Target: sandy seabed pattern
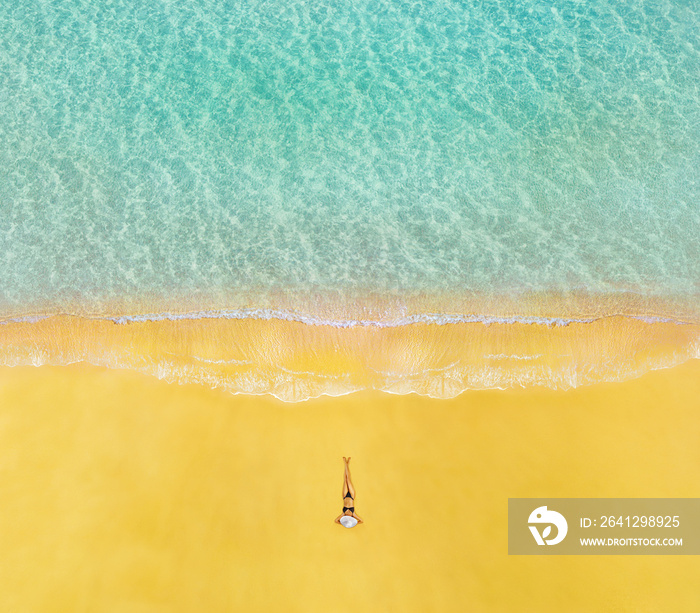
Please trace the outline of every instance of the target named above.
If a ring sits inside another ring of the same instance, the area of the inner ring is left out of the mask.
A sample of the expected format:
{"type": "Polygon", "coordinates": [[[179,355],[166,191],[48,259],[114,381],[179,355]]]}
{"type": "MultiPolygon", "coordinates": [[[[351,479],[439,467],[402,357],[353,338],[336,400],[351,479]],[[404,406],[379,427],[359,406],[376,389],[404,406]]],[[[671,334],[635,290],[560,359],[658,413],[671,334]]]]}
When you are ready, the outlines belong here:
{"type": "Polygon", "coordinates": [[[700,16],[692,2],[483,2],[360,0],[351,3],[185,0],[176,3],[78,0],[0,2],[0,324],[0,365],[87,363],[145,371],[161,378],[295,400],[368,388],[449,398],[466,389],[524,385],[571,386],[626,378],[698,356],[700,252],[698,79],[700,16]],[[430,296],[424,303],[405,307],[419,293],[430,296]],[[379,297],[368,310],[362,301],[369,295],[379,297]]]}

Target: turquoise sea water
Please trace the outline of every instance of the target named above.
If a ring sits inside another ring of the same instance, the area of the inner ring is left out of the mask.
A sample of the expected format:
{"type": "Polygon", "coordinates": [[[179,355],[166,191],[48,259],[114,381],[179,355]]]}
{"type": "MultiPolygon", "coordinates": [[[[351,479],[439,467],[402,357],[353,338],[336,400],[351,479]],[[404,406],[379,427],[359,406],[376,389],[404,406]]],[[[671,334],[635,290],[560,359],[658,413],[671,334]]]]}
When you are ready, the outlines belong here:
{"type": "Polygon", "coordinates": [[[199,308],[254,306],[249,295],[268,296],[267,307],[279,291],[322,294],[341,301],[364,291],[395,296],[419,292],[630,292],[642,295],[698,297],[700,288],[700,6],[695,2],[563,1],[300,1],[17,0],[0,3],[0,316],[81,309],[89,313],[108,313],[116,302],[144,309],[177,311],[184,295],[199,308]]]}

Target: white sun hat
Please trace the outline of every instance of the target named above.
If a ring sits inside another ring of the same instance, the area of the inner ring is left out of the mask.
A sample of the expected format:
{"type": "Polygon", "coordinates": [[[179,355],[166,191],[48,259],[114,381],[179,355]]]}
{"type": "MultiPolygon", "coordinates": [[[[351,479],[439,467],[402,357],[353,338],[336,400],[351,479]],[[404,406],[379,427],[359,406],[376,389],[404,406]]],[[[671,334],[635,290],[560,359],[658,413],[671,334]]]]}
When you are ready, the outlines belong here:
{"type": "Polygon", "coordinates": [[[345,514],[342,518],[341,516],[340,522],[343,526],[347,528],[351,528],[357,525],[358,521],[354,517],[346,515],[345,514]]]}

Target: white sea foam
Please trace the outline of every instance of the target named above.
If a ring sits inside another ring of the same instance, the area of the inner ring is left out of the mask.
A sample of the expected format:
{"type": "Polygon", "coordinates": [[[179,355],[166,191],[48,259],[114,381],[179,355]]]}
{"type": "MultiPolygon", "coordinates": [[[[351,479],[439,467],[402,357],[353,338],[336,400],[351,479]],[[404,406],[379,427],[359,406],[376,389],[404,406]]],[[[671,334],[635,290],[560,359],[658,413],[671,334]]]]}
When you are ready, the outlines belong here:
{"type": "MultiPolygon", "coordinates": [[[[369,327],[391,328],[414,324],[432,324],[443,325],[464,323],[501,324],[536,324],[551,327],[567,326],[574,323],[591,323],[605,317],[611,317],[616,315],[608,315],[600,317],[557,317],[535,316],[504,316],[484,314],[428,313],[399,317],[392,319],[340,319],[328,318],[291,311],[271,309],[242,309],[238,310],[201,311],[182,313],[156,313],[129,315],[113,317],[107,316],[97,318],[109,320],[121,325],[131,323],[204,319],[236,319],[279,320],[297,322],[310,325],[329,326],[338,328],[369,327]]],[[[688,322],[667,317],[624,315],[648,323],[673,323],[684,324],[688,322]]]]}
{"type": "MultiPolygon", "coordinates": [[[[328,326],[338,328],[368,327],[391,328],[415,324],[429,324],[444,325],[465,323],[498,324],[533,324],[551,327],[561,327],[576,323],[590,323],[606,318],[620,316],[638,320],[650,324],[658,323],[691,324],[691,322],[676,318],[646,315],[609,314],[596,317],[558,317],[518,315],[506,316],[485,314],[427,313],[382,319],[342,319],[325,317],[289,310],[256,308],[258,309],[212,310],[193,311],[182,313],[165,312],[114,316],[108,315],[80,315],[88,319],[110,321],[120,325],[135,323],[215,319],[242,320],[275,320],[295,322],[318,326],[328,326]]],[[[0,321],[0,325],[15,323],[36,323],[58,315],[47,314],[12,317],[0,321]]],[[[69,312],[61,315],[71,315],[69,312]]]]}
{"type": "Polygon", "coordinates": [[[208,359],[194,355],[191,358],[197,361],[212,364],[222,364],[231,365],[233,364],[238,365],[251,364],[251,361],[247,360],[242,360],[230,359],[226,360],[220,359],[208,359]]]}
{"type": "Polygon", "coordinates": [[[27,316],[22,316],[16,317],[0,320],[0,325],[5,325],[13,323],[35,323],[49,318],[53,315],[29,315],[27,316]]]}

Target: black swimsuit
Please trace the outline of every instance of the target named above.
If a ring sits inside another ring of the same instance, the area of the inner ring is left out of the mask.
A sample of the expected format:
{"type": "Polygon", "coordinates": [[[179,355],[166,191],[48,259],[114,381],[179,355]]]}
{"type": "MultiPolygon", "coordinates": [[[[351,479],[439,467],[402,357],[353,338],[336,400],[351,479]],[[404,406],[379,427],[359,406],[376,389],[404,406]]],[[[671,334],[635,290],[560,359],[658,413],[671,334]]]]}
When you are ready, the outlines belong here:
{"type": "MultiPolygon", "coordinates": [[[[350,511],[353,513],[354,513],[354,506],[350,507],[345,507],[344,505],[343,509],[343,513],[344,513],[349,510],[350,511]]],[[[352,496],[348,493],[344,498],[349,498],[352,500],[354,500],[352,496]]]]}

